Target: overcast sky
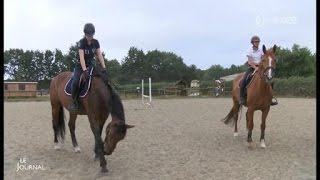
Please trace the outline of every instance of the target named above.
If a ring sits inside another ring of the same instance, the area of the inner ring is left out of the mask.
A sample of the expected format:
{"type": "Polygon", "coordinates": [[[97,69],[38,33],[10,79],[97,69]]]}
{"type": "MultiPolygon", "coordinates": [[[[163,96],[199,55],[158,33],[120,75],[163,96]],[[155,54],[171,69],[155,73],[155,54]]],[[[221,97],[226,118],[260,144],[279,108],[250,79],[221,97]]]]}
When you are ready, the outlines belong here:
{"type": "Polygon", "coordinates": [[[92,22],[96,28],[95,38],[99,40],[101,48],[108,59],[116,59],[120,62],[127,53],[130,47],[134,46],[146,52],[155,49],[172,52],[182,57],[187,65],[193,64],[202,69],[208,69],[211,65],[218,64],[229,68],[232,64],[241,65],[246,61],[244,54],[250,46],[250,38],[254,35],[259,35],[262,43],[271,48],[274,44],[290,48],[295,43],[308,48],[315,53],[316,45],[316,1],[286,0],[279,1],[273,0],[260,1],[254,0],[227,0],[223,1],[205,0],[94,0],[87,1],[79,0],[4,0],[4,46],[5,50],[12,48],[21,48],[25,50],[51,50],[60,49],[63,53],[67,53],[70,46],[83,37],[83,27],[85,23],[92,22]]]}

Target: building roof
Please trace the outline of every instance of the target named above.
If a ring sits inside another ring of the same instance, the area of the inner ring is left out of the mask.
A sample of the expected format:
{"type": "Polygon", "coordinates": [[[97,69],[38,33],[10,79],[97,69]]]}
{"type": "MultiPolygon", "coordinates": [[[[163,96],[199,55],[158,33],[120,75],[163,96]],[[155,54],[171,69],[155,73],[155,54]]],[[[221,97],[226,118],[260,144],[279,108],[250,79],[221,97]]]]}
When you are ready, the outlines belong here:
{"type": "Polygon", "coordinates": [[[182,79],[181,79],[177,81],[176,81],[175,85],[182,84],[183,84],[187,85],[187,81],[182,79]]]}
{"type": "Polygon", "coordinates": [[[242,73],[238,73],[234,74],[222,77],[220,79],[227,81],[231,81],[235,79],[239,74],[240,74],[242,73]]]}

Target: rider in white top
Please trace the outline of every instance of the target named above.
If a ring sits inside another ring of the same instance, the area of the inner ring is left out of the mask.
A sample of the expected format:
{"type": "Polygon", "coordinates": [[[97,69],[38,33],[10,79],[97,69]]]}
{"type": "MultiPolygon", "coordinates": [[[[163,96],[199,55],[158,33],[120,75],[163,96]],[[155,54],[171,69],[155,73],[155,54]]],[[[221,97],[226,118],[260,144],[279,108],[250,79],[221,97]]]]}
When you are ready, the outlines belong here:
{"type": "Polygon", "coordinates": [[[247,52],[246,55],[246,57],[247,59],[249,55],[252,59],[253,59],[255,63],[259,63],[262,56],[263,56],[263,52],[258,46],[258,49],[253,49],[251,46],[250,48],[247,52]]]}
{"type": "MultiPolygon", "coordinates": [[[[247,51],[246,56],[248,59],[249,68],[248,69],[246,72],[240,85],[240,105],[243,105],[245,102],[244,97],[244,93],[245,87],[247,83],[247,76],[253,72],[258,70],[258,66],[262,56],[263,56],[263,51],[259,49],[260,38],[257,36],[253,36],[251,39],[251,43],[253,46],[247,51]]],[[[278,103],[276,102],[272,102],[271,105],[275,105],[278,103]]]]}

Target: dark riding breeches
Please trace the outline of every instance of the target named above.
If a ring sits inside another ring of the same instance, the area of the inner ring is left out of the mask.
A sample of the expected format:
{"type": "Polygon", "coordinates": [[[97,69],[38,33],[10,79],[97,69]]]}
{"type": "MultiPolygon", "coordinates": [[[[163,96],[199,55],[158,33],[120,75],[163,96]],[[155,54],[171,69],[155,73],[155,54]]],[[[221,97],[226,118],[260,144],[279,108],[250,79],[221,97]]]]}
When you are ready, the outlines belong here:
{"type": "Polygon", "coordinates": [[[245,87],[247,84],[248,83],[247,80],[248,75],[252,73],[254,70],[254,68],[250,67],[249,67],[246,72],[244,76],[240,85],[240,97],[243,97],[244,93],[243,95],[245,88],[245,87]]]}
{"type": "MultiPolygon", "coordinates": [[[[77,99],[79,89],[79,85],[80,77],[83,71],[81,66],[79,62],[75,67],[74,69],[74,73],[72,83],[72,88],[71,93],[72,95],[72,99],[77,99]]],[[[91,68],[93,66],[91,65],[87,65],[86,64],[87,68],[91,68]]]]}
{"type": "Polygon", "coordinates": [[[78,93],[77,94],[79,83],[80,77],[83,70],[82,69],[81,65],[79,64],[77,64],[74,69],[74,70],[73,74],[74,73],[73,77],[72,86],[71,95],[72,93],[72,99],[76,99],[78,97],[76,97],[78,93]]]}

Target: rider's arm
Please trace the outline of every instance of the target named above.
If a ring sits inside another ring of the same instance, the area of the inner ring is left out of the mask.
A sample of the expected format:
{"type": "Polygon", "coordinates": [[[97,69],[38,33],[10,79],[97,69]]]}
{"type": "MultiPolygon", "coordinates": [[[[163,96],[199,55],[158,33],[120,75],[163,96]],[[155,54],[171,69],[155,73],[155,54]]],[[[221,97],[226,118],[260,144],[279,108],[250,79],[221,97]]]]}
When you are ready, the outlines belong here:
{"type": "Polygon", "coordinates": [[[83,49],[79,49],[78,53],[79,51],[80,63],[83,71],[87,70],[86,69],[86,68],[84,56],[84,50],[83,49]]]}
{"type": "Polygon", "coordinates": [[[100,48],[96,49],[96,56],[99,60],[99,61],[103,68],[106,68],[104,59],[101,52],[100,48]]]}
{"type": "Polygon", "coordinates": [[[247,55],[248,59],[248,63],[252,68],[257,69],[258,67],[258,63],[255,63],[253,58],[251,56],[247,55]]]}

